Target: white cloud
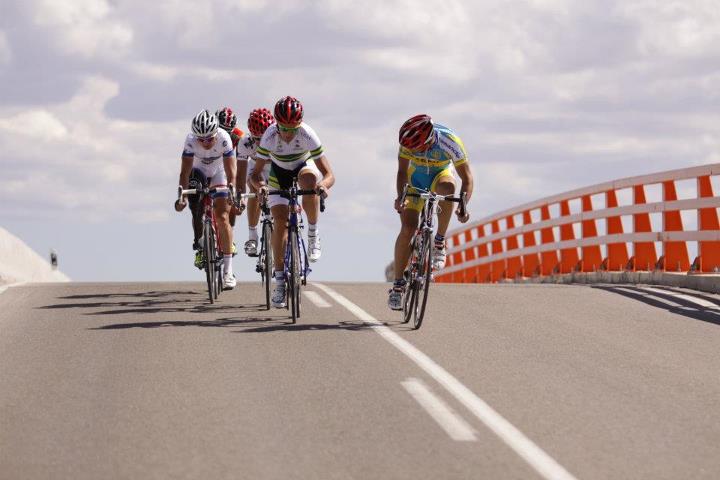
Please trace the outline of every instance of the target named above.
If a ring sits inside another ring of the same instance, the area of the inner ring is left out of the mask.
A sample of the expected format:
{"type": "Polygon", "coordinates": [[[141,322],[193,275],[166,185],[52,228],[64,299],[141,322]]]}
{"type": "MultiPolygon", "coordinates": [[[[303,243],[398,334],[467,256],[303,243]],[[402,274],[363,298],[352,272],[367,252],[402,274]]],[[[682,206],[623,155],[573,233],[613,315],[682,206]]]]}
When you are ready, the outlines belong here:
{"type": "Polygon", "coordinates": [[[50,29],[54,34],[59,50],[69,54],[77,54],[84,58],[103,57],[114,57],[119,56],[127,52],[133,41],[133,30],[122,22],[113,19],[113,9],[107,0],[75,0],[68,2],[60,2],[53,0],[35,0],[27,6],[33,10],[35,25],[50,29]]]}

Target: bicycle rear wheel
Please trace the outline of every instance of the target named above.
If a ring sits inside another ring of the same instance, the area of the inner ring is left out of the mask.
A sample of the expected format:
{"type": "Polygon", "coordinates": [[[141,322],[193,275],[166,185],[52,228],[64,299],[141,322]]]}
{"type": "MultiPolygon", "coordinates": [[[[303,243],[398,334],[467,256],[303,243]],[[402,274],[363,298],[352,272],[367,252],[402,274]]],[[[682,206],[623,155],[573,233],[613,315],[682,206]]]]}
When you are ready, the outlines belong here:
{"type": "Polygon", "coordinates": [[[417,276],[417,287],[416,304],[414,309],[413,324],[413,329],[419,329],[424,318],[431,279],[432,269],[431,253],[432,242],[430,230],[424,230],[423,235],[421,253],[418,258],[419,262],[419,267],[417,276]]]}
{"type": "Polygon", "coordinates": [[[214,303],[215,297],[215,284],[216,280],[215,271],[215,243],[212,228],[209,224],[205,224],[203,232],[203,248],[205,259],[205,264],[206,278],[210,303],[214,303]]]}
{"type": "Polygon", "coordinates": [[[271,239],[272,229],[270,223],[264,223],[263,226],[261,244],[261,262],[263,262],[262,268],[263,272],[262,274],[264,282],[266,302],[266,306],[267,310],[270,310],[271,304],[271,286],[273,275],[273,254],[270,239],[271,239]]]}

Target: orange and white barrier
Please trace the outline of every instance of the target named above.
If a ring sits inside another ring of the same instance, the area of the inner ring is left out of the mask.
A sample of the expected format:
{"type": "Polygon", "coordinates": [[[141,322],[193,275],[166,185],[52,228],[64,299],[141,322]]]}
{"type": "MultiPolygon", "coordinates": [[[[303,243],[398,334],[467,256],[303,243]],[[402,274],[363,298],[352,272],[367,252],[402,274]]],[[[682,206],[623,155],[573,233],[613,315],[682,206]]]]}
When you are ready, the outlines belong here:
{"type": "Polygon", "coordinates": [[[720,164],[711,164],[612,181],[552,196],[495,214],[448,233],[448,260],[445,268],[435,274],[436,282],[473,283],[495,282],[527,277],[599,271],[621,271],[720,272],[720,227],[717,210],[720,205],[720,197],[714,194],[711,178],[720,175],[720,164]],[[676,182],[689,180],[693,185],[692,198],[678,199],[676,182]],[[681,211],[691,211],[697,217],[697,230],[685,230],[681,211]],[[659,184],[662,191],[662,201],[647,203],[645,190],[659,184]],[[620,207],[618,203],[618,192],[632,192],[632,203],[620,207]],[[697,242],[697,256],[691,265],[689,258],[688,242],[697,242]],[[652,229],[651,214],[660,214],[661,226],[652,229]],[[631,219],[629,231],[624,231],[622,217],[631,219]],[[572,214],[570,204],[579,204],[579,212],[572,214]],[[601,209],[592,203],[605,203],[601,209]],[[605,228],[601,235],[598,230],[598,225],[605,228]]]}

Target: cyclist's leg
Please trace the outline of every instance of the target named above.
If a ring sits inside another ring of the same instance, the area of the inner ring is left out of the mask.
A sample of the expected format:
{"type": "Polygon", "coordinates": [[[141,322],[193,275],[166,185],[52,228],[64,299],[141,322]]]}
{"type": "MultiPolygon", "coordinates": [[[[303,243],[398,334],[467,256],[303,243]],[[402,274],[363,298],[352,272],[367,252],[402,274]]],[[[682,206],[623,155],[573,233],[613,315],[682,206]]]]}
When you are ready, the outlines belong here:
{"type": "MultiPolygon", "coordinates": [[[[317,186],[317,182],[322,178],[322,174],[317,167],[313,160],[308,160],[304,166],[299,170],[298,177],[298,183],[301,189],[312,190],[317,186]]],[[[307,195],[302,198],[303,207],[307,216],[309,225],[312,226],[317,224],[319,213],[319,198],[315,195],[307,195]]]]}
{"type": "MultiPolygon", "coordinates": [[[[254,255],[257,254],[258,248],[258,236],[257,227],[259,222],[260,212],[260,207],[257,198],[249,198],[247,204],[248,232],[248,239],[245,244],[245,252],[250,255],[254,255]]],[[[250,174],[254,169],[255,161],[250,158],[248,165],[248,179],[247,184],[248,188],[251,193],[257,193],[257,191],[250,181],[250,174]]],[[[266,182],[268,181],[268,176],[266,173],[269,169],[269,165],[266,165],[266,169],[263,175],[266,182]]]]}
{"type": "MultiPolygon", "coordinates": [[[[395,260],[394,275],[396,281],[402,280],[404,271],[411,253],[410,243],[419,225],[419,217],[425,202],[423,199],[415,197],[406,197],[405,208],[401,215],[401,230],[397,238],[395,246],[395,260]]],[[[429,175],[423,170],[416,170],[412,164],[408,168],[408,181],[410,185],[409,193],[416,193],[418,189],[429,190],[432,185],[433,177],[429,175]]]]}
{"type": "MultiPolygon", "coordinates": [[[[431,190],[441,195],[453,195],[456,189],[455,180],[450,170],[447,169],[440,172],[435,178],[431,187],[431,190]]],[[[452,202],[442,201],[439,204],[440,210],[438,214],[438,223],[437,234],[444,237],[450,222],[454,208],[452,202]]]]}
{"type": "MultiPolygon", "coordinates": [[[[268,199],[268,205],[275,221],[271,240],[273,251],[275,269],[276,273],[284,271],[285,245],[287,241],[288,200],[278,195],[270,195],[268,199]]],[[[294,171],[281,168],[273,164],[269,173],[268,184],[271,191],[282,189],[288,189],[292,184],[294,171]]]]}
{"type": "MultiPolygon", "coordinates": [[[[192,217],[192,221],[194,236],[193,246],[196,251],[199,247],[198,242],[202,235],[202,203],[200,198],[197,194],[188,196],[188,200],[192,217]]],[[[189,186],[190,189],[199,188],[203,188],[207,183],[207,179],[203,172],[198,169],[192,169],[190,177],[189,186]]]]}

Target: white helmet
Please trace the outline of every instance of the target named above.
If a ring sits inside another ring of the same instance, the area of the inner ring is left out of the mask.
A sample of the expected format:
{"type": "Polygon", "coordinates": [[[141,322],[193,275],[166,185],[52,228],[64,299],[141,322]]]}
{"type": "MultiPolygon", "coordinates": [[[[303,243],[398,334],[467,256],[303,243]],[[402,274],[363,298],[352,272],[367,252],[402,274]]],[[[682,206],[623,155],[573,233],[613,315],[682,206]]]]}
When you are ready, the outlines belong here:
{"type": "Polygon", "coordinates": [[[217,117],[206,109],[198,113],[192,120],[192,131],[196,136],[205,137],[212,136],[217,132],[218,126],[218,122],[217,117]]]}

